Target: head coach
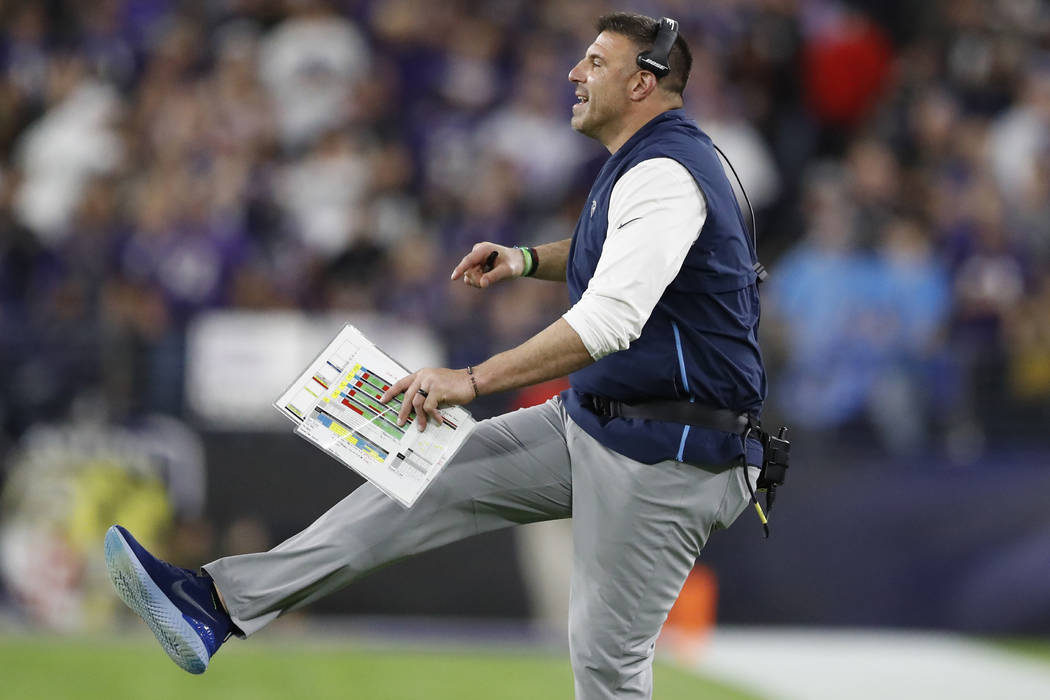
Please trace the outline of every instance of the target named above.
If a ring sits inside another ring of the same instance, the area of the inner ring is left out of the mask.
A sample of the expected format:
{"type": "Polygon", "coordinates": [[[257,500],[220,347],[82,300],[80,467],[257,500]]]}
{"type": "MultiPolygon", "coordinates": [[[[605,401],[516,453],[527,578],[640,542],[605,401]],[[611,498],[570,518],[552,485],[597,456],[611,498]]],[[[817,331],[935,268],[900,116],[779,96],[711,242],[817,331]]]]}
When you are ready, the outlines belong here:
{"type": "Polygon", "coordinates": [[[597,37],[568,75],[578,97],[570,118],[573,129],[602,143],[612,154],[597,176],[571,238],[533,248],[480,243],[456,266],[451,278],[481,289],[511,278],[526,277],[567,283],[572,304],[564,315],[531,339],[472,368],[425,368],[400,379],[383,397],[384,402],[405,391],[399,422],[404,425],[414,407],[420,429],[441,417],[438,407],[467,404],[479,395],[508,390],[570,374],[571,389],[541,405],[484,421],[414,507],[406,510],[366,483],[300,533],[268,552],[222,558],[203,567],[204,574],[181,573],[147,554],[123,528],[113,527],[107,536],[110,569],[127,602],[146,619],[174,660],[185,668],[200,673],[227,635],[249,636],[286,611],[298,608],[388,563],[478,533],[522,523],[572,517],[574,546],[569,629],[576,698],[651,698],[654,642],[699,552],[713,531],[729,526],[747,506],[759,468],[762,444],[752,436],[767,388],[757,337],[759,310],[755,253],[730,185],[710,139],[681,110],[692,57],[675,21],[617,12],[599,19],[597,37]],[[188,626],[169,624],[155,612],[168,604],[196,622],[188,626]],[[189,589],[200,591],[196,608],[183,601],[189,589]]]}

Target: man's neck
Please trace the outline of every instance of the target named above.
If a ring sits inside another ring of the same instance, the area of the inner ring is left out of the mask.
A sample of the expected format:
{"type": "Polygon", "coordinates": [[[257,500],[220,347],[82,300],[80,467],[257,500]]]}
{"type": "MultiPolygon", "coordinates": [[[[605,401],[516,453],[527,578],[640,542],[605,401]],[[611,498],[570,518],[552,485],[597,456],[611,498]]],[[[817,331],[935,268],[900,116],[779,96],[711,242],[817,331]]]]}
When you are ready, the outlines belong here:
{"type": "Polygon", "coordinates": [[[615,154],[636,132],[657,116],[673,109],[681,108],[681,103],[675,104],[665,102],[647,109],[643,109],[629,115],[614,137],[600,140],[611,154],[615,154]]]}

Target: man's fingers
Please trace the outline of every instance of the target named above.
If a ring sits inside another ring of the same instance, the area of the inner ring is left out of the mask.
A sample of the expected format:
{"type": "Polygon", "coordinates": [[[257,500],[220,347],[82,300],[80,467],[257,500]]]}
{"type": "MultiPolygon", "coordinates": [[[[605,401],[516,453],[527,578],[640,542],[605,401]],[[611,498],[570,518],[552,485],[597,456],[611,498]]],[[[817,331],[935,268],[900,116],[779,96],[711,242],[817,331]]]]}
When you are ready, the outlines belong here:
{"type": "Polygon", "coordinates": [[[414,374],[410,375],[407,375],[396,382],[386,391],[380,399],[380,403],[386,404],[393,398],[403,391],[409,386],[414,378],[414,374]]]}
{"type": "Polygon", "coordinates": [[[446,377],[443,381],[442,373],[450,370],[425,369],[399,379],[381,396],[380,402],[385,404],[404,391],[397,418],[397,425],[401,427],[408,423],[413,413],[420,431],[425,429],[429,421],[436,421],[439,425],[444,423],[444,418],[439,409],[445,397],[449,396],[446,377]]]}
{"type": "Polygon", "coordinates": [[[419,430],[422,431],[425,429],[427,422],[427,415],[424,409],[425,402],[427,398],[418,389],[412,399],[412,405],[415,411],[417,423],[419,430]]]}
{"type": "Polygon", "coordinates": [[[469,262],[469,255],[461,260],[454,269],[451,275],[451,279],[454,280],[458,279],[467,270],[472,266],[469,262]]]}
{"type": "Polygon", "coordinates": [[[464,282],[470,286],[477,288],[485,288],[495,281],[494,279],[485,279],[492,273],[482,274],[480,266],[468,270],[463,276],[464,282]]]}
{"type": "Polygon", "coordinates": [[[426,397],[426,399],[423,404],[423,411],[431,417],[438,425],[443,424],[443,417],[439,410],[439,402],[436,397],[431,395],[426,397]]]}
{"type": "Polygon", "coordinates": [[[416,375],[412,375],[412,380],[408,387],[404,390],[404,396],[398,416],[398,426],[402,426],[407,422],[409,417],[413,410],[415,401],[417,397],[422,401],[422,397],[419,397],[417,392],[421,384],[420,378],[416,375]]]}
{"type": "Polygon", "coordinates": [[[489,252],[488,250],[479,250],[476,248],[466,255],[454,269],[452,273],[451,279],[456,280],[471,268],[480,266],[489,252]]]}

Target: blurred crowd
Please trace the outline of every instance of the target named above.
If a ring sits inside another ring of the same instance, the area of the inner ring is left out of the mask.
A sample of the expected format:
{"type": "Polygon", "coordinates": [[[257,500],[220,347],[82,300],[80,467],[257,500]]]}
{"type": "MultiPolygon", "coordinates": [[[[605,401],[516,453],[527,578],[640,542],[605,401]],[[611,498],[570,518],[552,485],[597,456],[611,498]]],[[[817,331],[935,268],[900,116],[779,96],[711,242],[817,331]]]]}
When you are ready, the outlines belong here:
{"type": "MultiPolygon", "coordinates": [[[[472,363],[522,340],[551,321],[568,302],[562,286],[529,282],[481,292],[448,282],[449,271],[477,240],[537,244],[569,236],[604,150],[568,127],[573,91],[565,76],[593,38],[593,20],[613,7],[603,0],[222,0],[101,0],[92,3],[53,1],[0,3],[0,418],[7,441],[35,423],[62,420],[79,407],[118,420],[138,410],[182,416],[186,328],[196,315],[213,309],[377,311],[438,330],[454,367],[472,363]]],[[[861,438],[897,454],[943,448],[963,459],[994,443],[1038,437],[1050,416],[1050,11],[1043,0],[893,2],[826,0],[645,0],[630,9],[678,18],[695,54],[685,107],[730,157],[757,212],[761,256],[773,274],[764,291],[763,342],[771,369],[770,413],[829,441],[861,438]]]]}

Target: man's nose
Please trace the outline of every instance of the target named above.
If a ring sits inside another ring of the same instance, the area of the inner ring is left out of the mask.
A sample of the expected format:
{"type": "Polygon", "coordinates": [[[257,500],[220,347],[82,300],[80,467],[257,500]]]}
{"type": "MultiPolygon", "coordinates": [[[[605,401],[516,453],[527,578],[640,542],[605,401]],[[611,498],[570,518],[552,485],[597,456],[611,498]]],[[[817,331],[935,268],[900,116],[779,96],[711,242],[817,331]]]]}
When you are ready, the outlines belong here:
{"type": "Polygon", "coordinates": [[[580,83],[584,81],[583,77],[580,70],[582,62],[577,64],[572,68],[568,74],[568,80],[573,83],[580,83]]]}

